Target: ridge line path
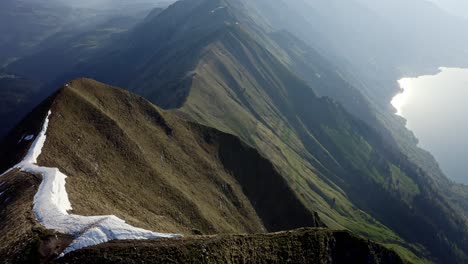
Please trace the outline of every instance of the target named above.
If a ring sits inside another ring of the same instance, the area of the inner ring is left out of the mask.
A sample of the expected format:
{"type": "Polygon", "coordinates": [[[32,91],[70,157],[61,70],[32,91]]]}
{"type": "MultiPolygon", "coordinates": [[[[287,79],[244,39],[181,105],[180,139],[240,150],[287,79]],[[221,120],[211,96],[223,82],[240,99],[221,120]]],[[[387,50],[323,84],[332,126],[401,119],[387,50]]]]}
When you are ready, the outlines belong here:
{"type": "Polygon", "coordinates": [[[125,223],[125,221],[113,215],[101,216],[84,216],[71,214],[67,213],[72,209],[65,186],[67,176],[61,172],[58,168],[50,168],[37,165],[37,160],[41,153],[46,139],[46,134],[49,122],[51,111],[49,111],[45,120],[41,131],[32,144],[23,161],[16,165],[0,176],[4,175],[14,169],[18,169],[24,172],[41,175],[43,179],[34,198],[33,209],[35,215],[39,223],[48,229],[73,236],[75,240],[62,252],[61,256],[82,248],[96,245],[113,240],[139,240],[161,238],[179,238],[183,236],[178,234],[159,233],[135,227],[125,223]]]}

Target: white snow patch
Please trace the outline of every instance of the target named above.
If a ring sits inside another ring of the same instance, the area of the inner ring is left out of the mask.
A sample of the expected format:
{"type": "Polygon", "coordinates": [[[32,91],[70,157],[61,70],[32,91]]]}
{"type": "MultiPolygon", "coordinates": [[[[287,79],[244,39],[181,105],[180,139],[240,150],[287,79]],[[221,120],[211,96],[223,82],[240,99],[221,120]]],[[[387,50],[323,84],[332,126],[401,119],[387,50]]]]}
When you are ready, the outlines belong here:
{"type": "Polygon", "coordinates": [[[224,6],[220,6],[210,11],[211,15],[212,14],[221,9],[227,8],[224,6]]]}
{"type": "Polygon", "coordinates": [[[34,134],[30,134],[32,135],[26,135],[21,138],[18,142],[18,144],[24,141],[30,141],[35,138],[34,134]]]}
{"type": "Polygon", "coordinates": [[[33,210],[36,217],[39,222],[48,229],[52,229],[62,233],[75,236],[74,241],[64,250],[63,255],[82,248],[95,245],[113,240],[126,240],[164,238],[174,238],[181,237],[181,235],[175,234],[158,233],[134,227],[125,223],[125,221],[113,215],[103,216],[84,216],[68,214],[68,211],[72,209],[65,186],[67,176],[55,168],[42,167],[37,165],[37,160],[41,153],[46,139],[46,133],[49,122],[50,110],[42,127],[41,132],[33,143],[24,160],[14,167],[28,173],[41,174],[43,179],[35,196],[33,210]]]}

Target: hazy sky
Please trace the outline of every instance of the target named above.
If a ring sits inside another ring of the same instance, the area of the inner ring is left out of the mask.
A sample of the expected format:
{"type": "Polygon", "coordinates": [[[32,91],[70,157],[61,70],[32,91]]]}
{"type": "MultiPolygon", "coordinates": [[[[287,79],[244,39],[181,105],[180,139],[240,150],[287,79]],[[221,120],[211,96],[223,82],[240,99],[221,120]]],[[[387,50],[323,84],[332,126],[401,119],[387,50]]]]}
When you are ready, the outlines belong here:
{"type": "MultiPolygon", "coordinates": [[[[52,0],[55,1],[60,2],[67,5],[77,7],[103,7],[116,6],[124,4],[149,4],[157,6],[158,5],[165,5],[169,3],[175,2],[175,0],[82,0],[78,1],[72,0],[52,0]]],[[[49,1],[47,0],[31,0],[34,1],[49,1]]]]}
{"type": "Polygon", "coordinates": [[[468,0],[429,0],[435,3],[444,9],[449,12],[468,19],[468,0]]]}

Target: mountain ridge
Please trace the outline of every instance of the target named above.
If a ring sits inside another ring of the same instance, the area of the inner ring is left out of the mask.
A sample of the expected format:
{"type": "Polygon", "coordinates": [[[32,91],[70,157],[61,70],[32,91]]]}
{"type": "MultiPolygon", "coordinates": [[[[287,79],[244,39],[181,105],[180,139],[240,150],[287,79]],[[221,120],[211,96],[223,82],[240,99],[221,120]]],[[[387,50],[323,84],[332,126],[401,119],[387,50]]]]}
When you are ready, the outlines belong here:
{"type": "MultiPolygon", "coordinates": [[[[99,165],[100,173],[83,161],[89,158],[79,154],[81,148],[92,154],[86,146],[90,144],[95,148],[101,148],[101,143],[92,140],[93,133],[102,133],[111,140],[106,148],[114,148],[103,158],[116,165],[114,157],[122,149],[129,148],[122,140],[114,142],[113,134],[122,132],[112,129],[91,131],[90,126],[101,126],[108,121],[99,116],[108,111],[121,116],[113,122],[122,124],[122,117],[128,111],[132,113],[133,123],[141,110],[150,121],[155,123],[162,137],[168,137],[175,141],[185,128],[201,133],[199,138],[187,138],[197,144],[204,142],[227,142],[227,148],[220,147],[219,161],[243,185],[242,189],[251,200],[258,213],[268,230],[281,230],[301,226],[301,221],[308,221],[307,226],[323,226],[317,216],[304,214],[307,210],[299,209],[299,202],[294,210],[294,200],[285,200],[289,186],[274,181],[274,172],[268,172],[268,166],[274,170],[266,159],[258,158],[258,153],[232,136],[192,123],[186,123],[178,117],[162,112],[142,98],[121,90],[87,79],[79,79],[68,83],[57,94],[46,101],[33,112],[15,129],[6,142],[11,144],[3,145],[2,154],[8,153],[11,158],[2,168],[14,163],[16,159],[21,159],[31,142],[16,139],[24,139],[24,133],[37,135],[41,122],[47,111],[51,112],[46,134],[47,138],[39,158],[39,164],[59,168],[69,175],[67,182],[67,190],[73,205],[73,213],[88,215],[96,213],[103,213],[107,210],[123,216],[115,202],[123,201],[122,193],[117,192],[121,179],[114,177],[112,185],[112,203],[108,204],[106,195],[100,194],[100,189],[105,186],[103,176],[111,169],[99,159],[93,158],[99,165]],[[268,176],[269,184],[267,189],[257,186],[249,186],[249,175],[256,175],[254,182],[261,183],[264,171],[268,176]],[[270,205],[264,204],[274,200],[270,190],[275,190],[275,185],[283,186],[276,192],[281,194],[281,202],[270,205]],[[262,168],[254,174],[250,172],[252,166],[262,168]],[[85,173],[89,179],[78,179],[80,173],[85,173]],[[277,215],[268,211],[278,206],[277,215]],[[96,208],[84,210],[83,204],[96,208]],[[79,142],[80,146],[71,144],[69,140],[79,142]],[[99,204],[107,204],[108,209],[103,209],[99,204]],[[236,147],[243,158],[238,159],[236,147]],[[76,118],[89,121],[79,123],[76,118]],[[93,119],[85,119],[89,113],[93,119]],[[99,197],[98,204],[88,202],[95,201],[99,197]],[[100,108],[95,110],[90,105],[100,108]],[[121,111],[114,111],[116,106],[121,111]],[[90,179],[93,185],[87,184],[90,179]],[[112,142],[120,143],[114,146],[112,142]],[[75,192],[77,187],[80,193],[75,192]],[[120,197],[117,201],[115,195],[120,197]]],[[[273,257],[280,252],[287,258],[302,258],[311,254],[328,263],[330,258],[345,262],[352,256],[367,259],[372,263],[378,263],[382,259],[388,259],[395,263],[401,263],[400,257],[381,246],[357,237],[347,232],[307,229],[269,235],[252,235],[241,237],[228,235],[195,238],[191,236],[182,240],[175,239],[168,242],[182,249],[191,243],[198,244],[200,240],[209,248],[223,248],[227,253],[216,258],[225,258],[230,254],[242,254],[253,259],[260,257],[280,260],[284,257],[273,257]],[[310,251],[286,251],[279,241],[284,241],[307,248],[321,242],[321,248],[310,251]],[[270,243],[275,248],[260,255],[252,255],[252,247],[256,248],[270,243]],[[245,243],[250,246],[241,246],[235,251],[224,246],[233,243],[245,243]],[[360,249],[356,251],[348,251],[352,244],[360,249]]],[[[0,243],[0,252],[6,252],[7,260],[19,262],[24,261],[51,260],[73,240],[73,236],[57,233],[52,230],[46,230],[37,223],[31,209],[31,200],[40,180],[39,175],[11,169],[0,178],[0,185],[2,204],[0,208],[0,219],[12,219],[1,223],[0,231],[4,237],[9,237],[0,243]],[[18,192],[25,187],[29,192],[18,192]]],[[[239,210],[250,210],[236,185],[223,183],[220,187],[239,210]]],[[[198,188],[192,174],[189,187],[192,191],[191,197],[194,203],[199,203],[194,192],[201,191],[206,197],[211,191],[206,184],[203,188],[198,188]]],[[[203,224],[197,226],[199,230],[190,230],[197,221],[193,218],[185,228],[179,229],[189,233],[210,232],[203,224]]],[[[144,243],[158,245],[159,240],[146,242],[132,241],[142,255],[150,253],[144,243]]],[[[59,259],[58,262],[82,261],[88,253],[81,254],[79,250],[69,258],[59,259]]],[[[123,218],[142,227],[149,225],[144,221],[139,221],[133,211],[131,217],[127,216],[123,218]]],[[[113,245],[126,248],[126,242],[113,242],[102,246],[116,251],[115,258],[119,256],[113,245]]],[[[142,198],[131,191],[130,182],[127,175],[126,193],[132,195],[128,199],[142,198]]],[[[234,212],[231,207],[226,220],[232,225],[237,225],[234,212]]],[[[165,149],[164,160],[171,161],[171,150],[165,149]]],[[[180,258],[197,259],[199,252],[194,255],[179,255],[180,258]]],[[[251,226],[256,222],[255,217],[244,215],[251,226]]],[[[221,222],[217,221],[217,232],[230,229],[222,226],[221,222]]],[[[154,184],[146,187],[139,186],[138,192],[145,192],[145,188],[155,188],[154,184]]],[[[131,161],[133,152],[126,150],[126,160],[131,161]]],[[[217,174],[212,180],[223,181],[224,176],[217,174]]],[[[183,219],[176,219],[176,226],[183,224],[183,219]]],[[[146,203],[142,202],[139,208],[140,214],[146,203]]],[[[169,205],[177,207],[177,202],[173,200],[169,205]]],[[[185,208],[182,213],[190,215],[190,211],[185,208]]],[[[167,223],[165,229],[175,228],[167,223]]],[[[132,136],[132,132],[127,130],[127,136],[132,136]]],[[[184,160],[179,152],[178,160],[184,160]]],[[[160,198],[171,196],[166,193],[160,198]]],[[[157,217],[157,221],[162,221],[162,217],[157,217]]],[[[157,224],[161,229],[165,224],[157,224]]],[[[159,156],[153,162],[158,162],[159,156]]],[[[256,230],[251,228],[249,233],[256,230]]],[[[205,169],[201,173],[210,171],[205,169]]],[[[279,177],[280,182],[284,179],[279,177]]]]}
{"type": "MultiPolygon", "coordinates": [[[[334,100],[318,98],[312,89],[286,66],[283,57],[273,54],[274,46],[264,46],[268,41],[265,36],[252,31],[240,21],[236,25],[236,10],[232,6],[216,10],[208,26],[204,23],[221,1],[181,1],[168,8],[153,20],[131,32],[130,42],[122,41],[115,50],[107,52],[95,62],[64,75],[64,79],[82,75],[124,86],[165,108],[181,108],[177,111],[197,122],[238,136],[258,149],[279,168],[286,181],[310,211],[318,210],[321,218],[331,227],[348,228],[357,233],[399,247],[402,254],[408,254],[408,248],[422,257],[429,257],[425,251],[402,241],[422,239],[432,250],[438,250],[435,241],[444,239],[433,235],[429,239],[422,228],[411,230],[391,220],[398,215],[413,225],[436,230],[440,228],[454,230],[453,220],[437,222],[426,217],[431,211],[438,210],[450,211],[456,222],[462,223],[458,214],[437,195],[434,199],[443,201],[434,205],[442,208],[428,209],[429,200],[422,199],[421,210],[414,214],[411,208],[414,199],[419,196],[427,196],[432,191],[426,191],[427,183],[415,167],[404,165],[404,173],[399,166],[407,163],[403,154],[398,160],[392,157],[393,146],[386,144],[392,151],[388,152],[380,146],[380,137],[364,124],[353,117],[334,100]],[[366,183],[378,198],[362,193],[358,183],[366,183]],[[381,204],[394,206],[394,214],[386,212],[381,204]],[[152,39],[158,39],[156,48],[144,48],[153,43],[152,39]],[[167,20],[173,27],[157,27],[167,20]],[[192,37],[195,31],[204,33],[197,37],[192,37]],[[336,203],[337,210],[329,210],[330,206],[336,203]],[[233,22],[225,23],[226,17],[233,22]],[[307,113],[321,113],[312,116],[307,113]],[[187,12],[191,15],[187,21],[187,12]]],[[[453,241],[463,244],[456,234],[450,231],[453,241]]],[[[453,258],[450,253],[443,257],[453,258]]],[[[446,245],[446,249],[450,251],[451,245],[446,245]]]]}
{"type": "MultiPolygon", "coordinates": [[[[375,80],[352,80],[354,74],[328,64],[322,53],[307,47],[316,35],[311,33],[308,44],[286,34],[269,32],[255,14],[245,13],[241,2],[229,1],[200,0],[177,2],[159,15],[152,17],[130,32],[119,36],[116,42],[99,50],[98,56],[69,67],[57,81],[61,83],[74,77],[86,76],[124,87],[185,118],[239,137],[269,159],[300,202],[310,212],[318,212],[321,219],[332,228],[344,228],[395,248],[403,256],[416,262],[428,259],[437,262],[461,262],[467,258],[466,245],[466,220],[456,206],[450,203],[438,181],[447,180],[426,168],[422,170],[413,164],[415,157],[422,159],[427,158],[408,144],[408,149],[400,150],[402,144],[415,139],[395,123],[401,122],[390,116],[365,92],[373,81],[379,82],[395,73],[387,73],[375,80]],[[298,45],[292,49],[287,49],[291,42],[298,45]],[[297,69],[304,66],[307,70],[303,73],[297,69]],[[354,87],[359,81],[365,84],[354,87]]],[[[325,11],[329,12],[328,3],[323,3],[325,11]]],[[[385,93],[382,88],[375,92],[385,93]]],[[[379,64],[383,69],[389,65],[379,64]]],[[[390,91],[394,87],[384,86],[390,91]]]]}

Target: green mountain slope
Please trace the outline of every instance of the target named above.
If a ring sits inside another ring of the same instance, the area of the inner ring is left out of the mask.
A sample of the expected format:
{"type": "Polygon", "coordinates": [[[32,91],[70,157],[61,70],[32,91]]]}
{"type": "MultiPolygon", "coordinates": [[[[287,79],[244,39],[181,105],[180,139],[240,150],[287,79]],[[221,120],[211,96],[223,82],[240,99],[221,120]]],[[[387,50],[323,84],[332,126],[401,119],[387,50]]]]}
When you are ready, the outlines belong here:
{"type": "MultiPolygon", "coordinates": [[[[466,226],[464,219],[431,184],[426,175],[408,161],[403,154],[383,140],[379,135],[332,100],[318,98],[313,91],[328,92],[322,82],[316,81],[318,87],[312,88],[291,72],[287,60],[293,57],[293,51],[279,48],[283,39],[271,40],[254,30],[255,25],[243,25],[237,1],[182,1],[174,4],[154,19],[143,24],[122,38],[122,42],[98,60],[92,60],[90,66],[70,71],[71,75],[89,75],[102,80],[123,85],[166,108],[175,108],[187,118],[238,136],[253,146],[274,163],[301,201],[312,211],[318,211],[324,222],[333,228],[345,228],[400,249],[400,253],[409,255],[407,248],[422,257],[454,261],[465,258],[466,226]],[[436,212],[444,212],[442,217],[436,217],[436,212]],[[283,52],[272,53],[277,49],[283,52]]],[[[348,83],[339,79],[339,74],[329,72],[339,88],[348,83]]],[[[348,89],[349,94],[360,95],[348,89]]],[[[328,68],[317,64],[320,69],[328,68]]]]}
{"type": "MultiPolygon", "coordinates": [[[[66,65],[57,82],[79,76],[88,76],[113,84],[128,88],[164,108],[173,109],[183,117],[237,136],[258,150],[271,161],[300,201],[311,212],[317,211],[322,219],[329,227],[347,229],[396,249],[408,259],[416,261],[426,258],[436,262],[447,263],[464,262],[467,258],[467,220],[448,199],[427,168],[422,169],[412,163],[414,147],[408,144],[410,150],[400,149],[408,142],[398,139],[413,140],[410,134],[401,128],[400,122],[383,110],[373,113],[382,102],[368,100],[377,97],[387,103],[388,91],[376,91],[377,95],[365,93],[372,84],[381,83],[382,79],[393,80],[394,72],[386,74],[377,82],[363,80],[363,87],[353,88],[361,72],[351,74],[347,71],[333,70],[334,66],[323,58],[323,45],[316,51],[287,33],[269,32],[274,26],[259,12],[255,13],[238,1],[216,0],[178,1],[159,15],[147,20],[128,33],[120,35],[118,40],[100,49],[97,57],[92,57],[77,65],[66,65]],[[325,95],[336,99],[318,98],[325,95]]],[[[391,63],[385,62],[373,73],[380,73],[391,63]]],[[[321,37],[322,31],[317,34],[310,34],[308,40],[321,37]]],[[[330,13],[329,4],[324,3],[320,7],[330,13]]],[[[358,61],[358,65],[368,65],[369,61],[358,61]]],[[[357,49],[355,44],[343,49],[357,49]]]]}
{"type": "MultiPolygon", "coordinates": [[[[437,210],[447,210],[448,215],[457,213],[450,207],[433,205],[434,191],[416,167],[405,161],[404,155],[393,151],[362,123],[356,121],[333,101],[316,98],[311,89],[293,75],[270,54],[261,48],[240,29],[235,28],[223,34],[201,61],[195,71],[189,96],[181,111],[197,121],[238,135],[258,148],[281,169],[293,188],[309,207],[319,211],[323,220],[330,226],[345,227],[374,239],[397,244],[402,243],[394,232],[406,240],[423,244],[433,250],[439,250],[439,244],[432,244],[438,235],[424,236],[438,230],[428,231],[436,225],[447,230],[463,245],[464,239],[458,230],[465,224],[460,216],[454,216],[458,224],[451,225],[449,218],[437,223],[427,216],[437,210]],[[403,219],[408,222],[401,224],[403,219]]],[[[452,253],[448,253],[442,258],[452,258],[452,253]]]]}
{"type": "MultiPolygon", "coordinates": [[[[361,0],[343,2],[337,1],[317,2],[300,0],[278,1],[273,6],[266,0],[243,1],[253,15],[268,26],[268,31],[288,30],[308,45],[315,48],[326,56],[340,76],[362,92],[368,102],[364,104],[356,93],[334,88],[328,94],[341,103],[352,113],[372,126],[391,144],[395,144],[415,163],[423,169],[447,198],[460,205],[459,210],[466,215],[466,192],[464,188],[448,180],[431,154],[417,146],[418,142],[415,136],[405,126],[407,122],[395,115],[395,111],[389,102],[400,88],[397,82],[401,77],[416,76],[434,72],[442,65],[450,65],[454,67],[465,67],[467,59],[465,48],[466,36],[462,33],[468,29],[468,22],[448,14],[429,1],[413,0],[409,1],[361,0]],[[370,112],[362,108],[370,104],[370,112]]],[[[293,60],[293,68],[298,75],[312,85],[309,81],[315,77],[311,72],[315,70],[306,65],[316,63],[317,57],[311,55],[309,49],[296,44],[294,50],[300,57],[293,60]]]]}
{"type": "MultiPolygon", "coordinates": [[[[51,111],[58,113],[52,116],[41,160],[47,166],[61,168],[70,178],[68,191],[76,214],[82,215],[117,214],[138,226],[173,233],[191,233],[194,228],[206,234],[232,232],[260,232],[266,230],[275,231],[307,226],[317,226],[320,221],[297,200],[282,178],[270,164],[255,151],[232,136],[191,123],[185,122],[173,115],[164,113],[141,98],[90,80],[83,79],[69,83],[69,88],[65,88],[53,97],[51,111]],[[269,189],[258,186],[268,177],[269,189]],[[280,193],[282,201],[275,201],[274,197],[280,193]]],[[[13,133],[2,148],[2,159],[5,163],[4,170],[18,162],[12,154],[17,152],[19,139],[31,129],[22,124],[13,133]]]]}
{"type": "Polygon", "coordinates": [[[0,236],[0,254],[6,263],[62,263],[127,262],[135,260],[153,263],[161,260],[196,261],[206,257],[206,263],[237,262],[238,258],[254,261],[290,262],[315,261],[322,263],[345,263],[357,259],[370,263],[403,263],[398,255],[382,246],[343,231],[333,231],[322,228],[296,230],[270,234],[192,236],[192,234],[245,233],[256,233],[268,230],[280,230],[303,226],[322,226],[320,220],[302,205],[273,166],[256,151],[235,137],[204,126],[182,120],[173,113],[162,111],[139,96],[89,79],[81,79],[70,82],[26,117],[3,144],[1,150],[2,170],[22,159],[32,142],[24,139],[24,134],[38,134],[47,111],[51,111],[45,144],[39,157],[39,166],[55,166],[68,175],[66,189],[73,206],[71,213],[81,215],[115,214],[133,225],[160,231],[180,232],[188,236],[182,239],[135,241],[115,241],[77,251],[62,258],[54,258],[74,239],[73,235],[66,235],[44,229],[38,222],[31,209],[35,193],[38,192],[41,176],[14,169],[7,172],[0,178],[0,236]]]}
{"type": "Polygon", "coordinates": [[[285,31],[272,33],[272,38],[287,52],[289,59],[287,63],[294,72],[303,79],[321,96],[327,96],[336,100],[344,106],[346,110],[372,127],[386,140],[388,144],[398,146],[403,153],[408,156],[410,160],[422,168],[427,175],[431,178],[431,184],[435,184],[445,198],[450,200],[459,212],[466,216],[468,214],[466,197],[468,194],[467,188],[462,185],[450,181],[442,171],[434,157],[428,152],[418,146],[418,140],[413,133],[406,128],[406,121],[394,114],[394,109],[390,107],[382,109],[373,101],[359,92],[358,89],[349,84],[354,82],[358,88],[360,84],[356,83],[346,70],[350,66],[343,62],[337,66],[327,62],[323,57],[300,40],[285,31]],[[350,82],[344,81],[350,78],[350,82]]]}

